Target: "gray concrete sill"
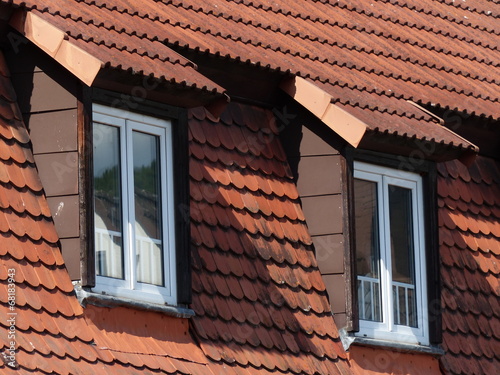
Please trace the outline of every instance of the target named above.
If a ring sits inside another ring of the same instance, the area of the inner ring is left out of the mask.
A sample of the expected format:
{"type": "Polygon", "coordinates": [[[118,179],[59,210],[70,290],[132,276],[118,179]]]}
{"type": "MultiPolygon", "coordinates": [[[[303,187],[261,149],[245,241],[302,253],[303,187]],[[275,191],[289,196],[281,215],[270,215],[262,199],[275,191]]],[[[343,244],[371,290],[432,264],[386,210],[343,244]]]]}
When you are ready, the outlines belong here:
{"type": "Polygon", "coordinates": [[[96,306],[113,308],[118,307],[126,307],[138,310],[159,312],[172,317],[181,318],[190,318],[196,315],[193,310],[182,306],[177,306],[163,305],[152,303],[133,300],[127,298],[111,296],[109,295],[92,292],[78,287],[75,287],[76,294],[81,305],[85,307],[88,304],[96,306]]]}
{"type": "Polygon", "coordinates": [[[385,340],[367,338],[363,337],[357,337],[347,333],[341,329],[341,339],[345,350],[348,351],[351,346],[361,346],[377,348],[383,348],[405,353],[427,354],[432,356],[439,357],[445,354],[444,350],[440,347],[435,345],[424,345],[403,343],[385,340]]]}

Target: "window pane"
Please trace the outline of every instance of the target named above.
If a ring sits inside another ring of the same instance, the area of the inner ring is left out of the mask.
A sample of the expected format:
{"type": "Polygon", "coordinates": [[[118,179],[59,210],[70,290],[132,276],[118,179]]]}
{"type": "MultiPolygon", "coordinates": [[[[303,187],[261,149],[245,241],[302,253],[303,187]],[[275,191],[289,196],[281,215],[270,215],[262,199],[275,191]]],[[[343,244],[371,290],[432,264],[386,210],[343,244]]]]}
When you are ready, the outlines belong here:
{"type": "Polygon", "coordinates": [[[159,137],[134,131],[133,136],[134,199],[135,209],[135,237],[136,253],[137,281],[157,285],[164,285],[163,264],[163,248],[161,231],[162,225],[162,217],[160,179],[159,137]]]}
{"type": "Polygon", "coordinates": [[[413,221],[412,198],[412,190],[397,186],[389,185],[389,205],[391,244],[392,268],[392,278],[395,298],[394,303],[395,324],[410,325],[415,324],[416,312],[416,307],[413,296],[415,285],[414,246],[413,221]]]}
{"type": "Polygon", "coordinates": [[[375,321],[382,321],[380,282],[380,269],[379,229],[378,216],[377,187],[377,182],[354,179],[355,213],[355,231],[357,272],[358,280],[358,292],[360,319],[375,321]]]}
{"type": "Polygon", "coordinates": [[[95,234],[96,258],[97,275],[123,279],[124,275],[122,232],[122,219],[120,153],[120,147],[119,128],[95,123],[93,127],[94,137],[94,174],[95,234]]]}

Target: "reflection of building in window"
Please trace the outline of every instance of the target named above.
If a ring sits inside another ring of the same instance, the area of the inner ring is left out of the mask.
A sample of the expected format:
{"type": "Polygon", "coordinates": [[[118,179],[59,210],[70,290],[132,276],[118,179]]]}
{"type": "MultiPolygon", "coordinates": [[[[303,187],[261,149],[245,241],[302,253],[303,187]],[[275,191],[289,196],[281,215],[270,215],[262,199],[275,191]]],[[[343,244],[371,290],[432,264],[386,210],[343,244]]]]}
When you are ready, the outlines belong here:
{"type": "Polygon", "coordinates": [[[94,187],[95,221],[96,271],[98,278],[98,287],[112,293],[129,297],[134,297],[133,291],[141,291],[141,295],[153,300],[175,302],[174,289],[175,271],[172,210],[171,172],[170,159],[167,154],[171,151],[170,130],[170,122],[108,108],[101,106],[96,106],[99,110],[94,113],[94,187]]]}
{"type": "Polygon", "coordinates": [[[424,251],[422,184],[421,177],[417,174],[361,163],[355,163],[354,195],[357,280],[360,327],[360,334],[369,337],[417,343],[427,343],[426,308],[425,256],[424,251]]]}

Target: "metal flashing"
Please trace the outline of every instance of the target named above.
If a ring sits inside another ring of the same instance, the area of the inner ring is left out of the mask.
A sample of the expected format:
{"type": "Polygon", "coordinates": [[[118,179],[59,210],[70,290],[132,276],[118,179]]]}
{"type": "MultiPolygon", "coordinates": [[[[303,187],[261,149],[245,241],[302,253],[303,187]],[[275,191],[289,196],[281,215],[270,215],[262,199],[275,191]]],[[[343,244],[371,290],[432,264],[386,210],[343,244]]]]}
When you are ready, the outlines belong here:
{"type": "Polygon", "coordinates": [[[332,103],[333,99],[332,96],[311,82],[297,76],[291,78],[287,78],[282,81],[280,88],[286,93],[307,109],[341,137],[354,147],[358,146],[367,129],[367,125],[359,119],[332,103]]]}
{"type": "Polygon", "coordinates": [[[10,21],[10,25],[45,52],[52,57],[88,86],[91,86],[98,73],[103,65],[103,62],[69,41],[65,33],[42,18],[31,12],[25,12],[20,10],[15,12],[10,21]]]}

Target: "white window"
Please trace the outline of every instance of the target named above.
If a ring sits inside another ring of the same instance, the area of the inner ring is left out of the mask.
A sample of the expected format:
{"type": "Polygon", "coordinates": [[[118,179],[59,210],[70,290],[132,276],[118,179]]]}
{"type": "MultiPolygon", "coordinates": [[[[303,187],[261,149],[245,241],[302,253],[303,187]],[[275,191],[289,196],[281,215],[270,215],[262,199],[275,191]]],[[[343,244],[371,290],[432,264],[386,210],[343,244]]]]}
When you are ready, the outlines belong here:
{"type": "Polygon", "coordinates": [[[428,336],[425,262],[422,178],[417,174],[368,164],[360,162],[354,162],[354,195],[357,284],[359,311],[359,336],[407,343],[428,345],[428,336]]]}
{"type": "Polygon", "coordinates": [[[176,304],[175,240],[174,236],[171,123],[168,121],[100,105],[93,105],[93,114],[94,202],[96,273],[96,284],[95,291],[148,302],[176,304]]]}

